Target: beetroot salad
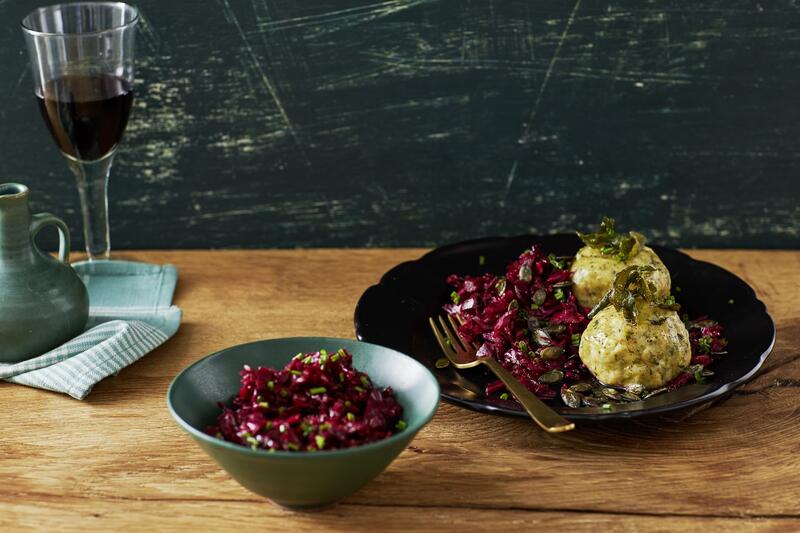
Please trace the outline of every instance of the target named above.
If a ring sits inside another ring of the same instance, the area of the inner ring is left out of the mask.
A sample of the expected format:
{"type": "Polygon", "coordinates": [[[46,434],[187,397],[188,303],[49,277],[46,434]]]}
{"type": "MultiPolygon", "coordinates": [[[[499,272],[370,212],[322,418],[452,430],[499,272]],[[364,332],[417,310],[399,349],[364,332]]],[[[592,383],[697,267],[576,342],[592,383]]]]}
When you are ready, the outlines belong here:
{"type": "MultiPolygon", "coordinates": [[[[508,265],[504,275],[485,274],[478,276],[450,275],[446,281],[452,287],[451,300],[443,309],[450,315],[459,315],[463,322],[458,331],[465,340],[480,345],[478,356],[493,357],[542,400],[553,400],[559,397],[568,407],[603,406],[608,404],[635,401],[694,382],[702,382],[714,373],[706,368],[713,363],[715,357],[723,355],[726,343],[722,326],[706,317],[690,321],[685,314],[683,319],[689,333],[692,351],[691,365],[663,388],[654,391],[617,389],[600,384],[581,361],[578,355],[581,334],[589,322],[588,314],[591,309],[581,307],[572,292],[569,267],[573,258],[547,254],[538,246],[533,246],[508,265]]],[[[486,394],[510,399],[501,381],[493,381],[486,387],[486,394]]]]}
{"type": "Polygon", "coordinates": [[[242,386],[231,407],[220,404],[222,411],[217,418],[216,425],[209,427],[207,433],[221,439],[252,448],[270,451],[315,451],[348,448],[384,439],[404,429],[406,425],[402,418],[403,408],[397,401],[391,388],[376,388],[367,374],[356,370],[352,364],[352,355],[343,349],[331,354],[323,350],[311,353],[299,353],[281,370],[261,367],[254,369],[246,365],[240,373],[242,386]]]}

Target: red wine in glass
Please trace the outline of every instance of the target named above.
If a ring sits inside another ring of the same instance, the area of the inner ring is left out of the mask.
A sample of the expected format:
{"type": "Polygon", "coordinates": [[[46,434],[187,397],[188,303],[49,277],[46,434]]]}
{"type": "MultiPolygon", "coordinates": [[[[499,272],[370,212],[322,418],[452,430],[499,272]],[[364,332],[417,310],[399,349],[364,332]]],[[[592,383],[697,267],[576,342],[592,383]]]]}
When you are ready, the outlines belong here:
{"type": "Polygon", "coordinates": [[[120,140],[127,124],[133,99],[133,95],[130,85],[125,79],[108,74],[70,74],[50,80],[42,88],[35,91],[40,110],[49,130],[62,152],[69,157],[81,161],[92,161],[100,159],[112,152],[120,140]]]}
{"type": "Polygon", "coordinates": [[[35,95],[49,131],[63,154],[76,180],[80,201],[86,248],[89,259],[110,259],[110,229],[108,215],[108,184],[115,153],[128,121],[133,98],[131,90],[134,77],[135,34],[140,12],[136,7],[120,2],[82,0],[77,2],[59,3],[35,9],[22,19],[21,24],[31,61],[35,95]]]}

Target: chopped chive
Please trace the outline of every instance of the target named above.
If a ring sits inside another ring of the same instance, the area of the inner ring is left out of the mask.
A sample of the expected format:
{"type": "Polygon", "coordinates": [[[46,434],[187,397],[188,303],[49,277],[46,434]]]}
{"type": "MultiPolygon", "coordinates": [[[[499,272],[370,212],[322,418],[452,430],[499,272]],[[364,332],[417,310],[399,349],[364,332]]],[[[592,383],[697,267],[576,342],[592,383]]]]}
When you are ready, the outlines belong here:
{"type": "Polygon", "coordinates": [[[332,427],[330,423],[322,423],[324,424],[320,424],[318,429],[321,431],[324,431],[329,429],[332,427]]]}
{"type": "Polygon", "coordinates": [[[287,448],[293,451],[295,451],[299,450],[299,445],[295,443],[289,442],[291,443],[287,443],[287,448]]]}
{"type": "Polygon", "coordinates": [[[269,407],[269,403],[265,401],[259,402],[258,406],[265,409],[269,407]]]}
{"type": "Polygon", "coordinates": [[[504,392],[504,393],[501,394],[500,397],[501,400],[507,400],[509,398],[509,394],[504,392]]]}
{"type": "Polygon", "coordinates": [[[518,344],[518,349],[523,352],[527,352],[528,350],[528,346],[526,342],[524,341],[519,341],[518,344]]]}
{"type": "Polygon", "coordinates": [[[359,392],[365,392],[365,389],[359,386],[355,386],[354,389],[359,392]]]}
{"type": "Polygon", "coordinates": [[[701,353],[710,353],[712,350],[713,338],[709,336],[705,336],[700,338],[697,342],[698,348],[701,353]]]}
{"type": "Polygon", "coordinates": [[[455,304],[459,304],[460,300],[460,296],[459,295],[456,291],[452,291],[450,297],[451,295],[451,299],[455,304]]]}
{"type": "Polygon", "coordinates": [[[280,394],[280,396],[285,398],[286,397],[288,396],[288,391],[284,389],[282,389],[279,394],[280,394]]]}
{"type": "Polygon", "coordinates": [[[315,438],[315,442],[317,446],[317,448],[322,449],[324,448],[326,440],[324,436],[320,435],[316,435],[315,438]]]}
{"type": "Polygon", "coordinates": [[[674,287],[675,292],[676,292],[680,293],[682,290],[680,286],[675,286],[677,287],[674,287]]]}
{"type": "Polygon", "coordinates": [[[613,404],[608,403],[604,403],[602,406],[603,409],[611,409],[612,405],[613,404]]]}
{"type": "Polygon", "coordinates": [[[270,390],[273,390],[274,388],[274,381],[268,381],[267,385],[270,390]]]}
{"type": "Polygon", "coordinates": [[[331,356],[330,360],[331,362],[335,362],[339,360],[340,359],[340,355],[341,354],[337,353],[332,356],[331,356]]]}
{"type": "Polygon", "coordinates": [[[320,356],[327,356],[328,354],[328,353],[325,349],[321,349],[319,352],[320,356]]]}
{"type": "Polygon", "coordinates": [[[352,422],[356,420],[356,416],[353,413],[349,412],[346,415],[347,420],[352,422]]]}
{"type": "Polygon", "coordinates": [[[562,288],[559,287],[555,289],[554,293],[553,293],[556,300],[560,301],[564,299],[564,293],[562,288]]]}
{"type": "Polygon", "coordinates": [[[366,376],[362,375],[360,378],[361,383],[362,383],[365,388],[369,388],[371,385],[370,381],[369,380],[366,376]]]}
{"type": "Polygon", "coordinates": [[[728,300],[728,304],[731,305],[735,303],[733,302],[735,302],[733,298],[732,298],[728,300]]]}
{"type": "Polygon", "coordinates": [[[303,359],[303,363],[306,364],[310,364],[312,360],[312,358],[311,356],[307,356],[303,359]]]}
{"type": "Polygon", "coordinates": [[[395,428],[400,431],[404,430],[407,426],[407,423],[403,420],[401,419],[396,423],[395,428]]]}
{"type": "Polygon", "coordinates": [[[340,372],[339,375],[339,380],[340,382],[344,382],[345,378],[344,373],[340,372]]]}
{"type": "Polygon", "coordinates": [[[484,266],[486,261],[486,259],[484,255],[480,255],[478,259],[479,266],[484,266]]]}
{"type": "Polygon", "coordinates": [[[291,373],[294,375],[298,376],[302,375],[302,372],[295,370],[290,370],[290,374],[291,373]]]}
{"type": "Polygon", "coordinates": [[[316,387],[309,389],[309,393],[312,394],[324,394],[326,393],[326,389],[327,388],[319,386],[321,387],[316,387]]]}
{"type": "Polygon", "coordinates": [[[300,352],[293,357],[294,360],[296,360],[300,359],[304,357],[304,354],[300,352]]]}
{"type": "Polygon", "coordinates": [[[577,347],[581,344],[580,343],[581,335],[577,333],[571,335],[571,342],[572,346],[577,347]]]}
{"type": "Polygon", "coordinates": [[[549,262],[555,269],[562,270],[566,267],[565,263],[557,258],[554,253],[552,253],[548,255],[548,260],[549,262]]]}

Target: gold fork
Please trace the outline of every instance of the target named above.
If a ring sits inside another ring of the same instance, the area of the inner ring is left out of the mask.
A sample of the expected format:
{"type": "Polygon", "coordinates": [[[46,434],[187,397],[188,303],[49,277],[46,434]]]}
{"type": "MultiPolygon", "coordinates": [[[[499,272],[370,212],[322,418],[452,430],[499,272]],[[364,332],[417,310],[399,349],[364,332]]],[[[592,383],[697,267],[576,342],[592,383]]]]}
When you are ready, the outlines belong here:
{"type": "Polygon", "coordinates": [[[491,357],[477,357],[477,347],[464,341],[458,334],[458,327],[452,317],[448,315],[447,321],[441,316],[437,317],[442,329],[437,326],[433,318],[429,318],[429,323],[442,350],[451,363],[458,369],[472,368],[482,363],[488,367],[504,384],[508,390],[512,393],[536,423],[546,431],[553,433],[568,431],[574,429],[575,425],[561,416],[540,400],[497,361],[491,357]]]}

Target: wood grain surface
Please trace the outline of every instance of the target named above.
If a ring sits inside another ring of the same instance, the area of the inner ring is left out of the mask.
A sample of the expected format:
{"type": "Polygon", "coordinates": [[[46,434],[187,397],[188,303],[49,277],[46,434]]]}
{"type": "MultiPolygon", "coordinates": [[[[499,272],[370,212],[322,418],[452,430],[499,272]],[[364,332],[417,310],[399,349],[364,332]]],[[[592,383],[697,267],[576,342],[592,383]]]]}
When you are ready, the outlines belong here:
{"type": "MultiPolygon", "coordinates": [[[[800,248],[800,180],[796,179],[800,165],[800,7],[791,0],[343,0],[137,0],[144,16],[138,37],[134,110],[111,176],[111,225],[115,248],[165,248],[432,245],[486,235],[562,231],[586,227],[607,213],[665,245],[800,248]]],[[[0,177],[30,185],[35,207],[66,217],[80,246],[78,199],[74,182],[36,110],[28,60],[17,21],[44,0],[0,0],[0,144],[7,152],[0,160],[0,177]]]]}
{"type": "Polygon", "coordinates": [[[269,337],[305,335],[353,336],[352,311],[361,292],[394,264],[420,256],[422,249],[352,250],[331,249],[299,251],[156,251],[122,254],[119,258],[174,264],[181,270],[175,302],[184,309],[184,322],[174,339],[114,377],[101,382],[85,401],[11,384],[0,384],[0,531],[35,529],[98,531],[172,529],[195,529],[290,531],[362,530],[366,531],[457,530],[516,531],[542,525],[564,529],[652,531],[697,529],[788,530],[800,529],[800,374],[798,284],[800,252],[692,251],[690,255],[725,266],[748,281],[767,304],[778,328],[777,346],[756,379],[710,407],[640,421],[602,425],[580,424],[575,432],[549,436],[527,421],[479,414],[443,403],[433,421],[380,477],[337,506],[311,513],[295,513],[280,509],[240,487],[209,459],[174,423],[165,407],[168,382],[186,365],[223,347],[269,337]]]}

